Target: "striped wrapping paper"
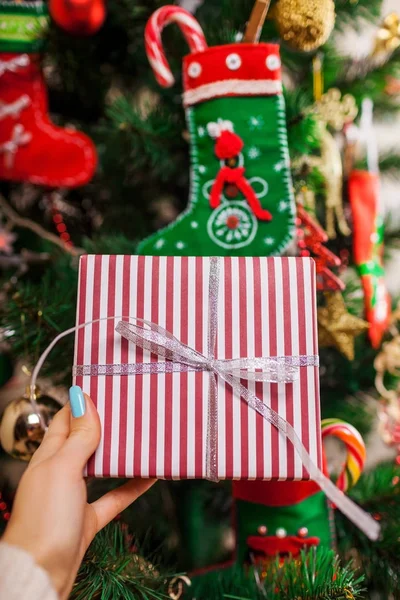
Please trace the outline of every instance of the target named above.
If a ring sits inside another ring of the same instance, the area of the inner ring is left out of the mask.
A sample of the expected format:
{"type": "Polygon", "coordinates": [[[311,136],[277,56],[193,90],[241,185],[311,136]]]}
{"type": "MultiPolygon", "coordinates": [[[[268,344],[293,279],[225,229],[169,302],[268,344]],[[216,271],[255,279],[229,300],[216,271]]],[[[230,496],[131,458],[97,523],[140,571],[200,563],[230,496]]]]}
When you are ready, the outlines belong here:
{"type": "MultiPolygon", "coordinates": [[[[209,380],[208,371],[136,375],[76,376],[75,381],[96,403],[102,425],[102,438],[97,451],[88,463],[87,474],[92,476],[131,477],[135,476],[174,479],[205,478],[209,380]]],[[[77,316],[77,325],[108,316],[116,317],[86,326],[76,332],[74,365],[97,365],[162,361],[122,338],[114,329],[121,316],[139,317],[159,324],[180,340],[203,354],[207,352],[209,301],[208,292],[210,258],[204,257],[102,256],[82,256],[80,264],[77,316]]],[[[221,259],[218,299],[218,327],[215,358],[317,355],[316,295],[314,262],[309,258],[226,257],[221,259]]],[[[289,441],[234,393],[231,387],[218,380],[218,475],[220,479],[307,479],[308,475],[289,441]]],[[[322,468],[318,367],[300,367],[300,378],[292,383],[272,383],[246,382],[248,388],[292,424],[315,463],[322,468]]]]}

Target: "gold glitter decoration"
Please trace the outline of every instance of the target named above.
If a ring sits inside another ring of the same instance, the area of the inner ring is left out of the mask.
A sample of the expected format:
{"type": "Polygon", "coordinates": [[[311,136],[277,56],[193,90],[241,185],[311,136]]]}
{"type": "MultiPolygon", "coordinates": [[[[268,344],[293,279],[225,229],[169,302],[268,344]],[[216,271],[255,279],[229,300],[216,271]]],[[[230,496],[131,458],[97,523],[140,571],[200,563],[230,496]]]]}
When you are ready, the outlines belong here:
{"type": "Polygon", "coordinates": [[[336,239],[336,231],[335,222],[340,233],[345,236],[351,235],[351,231],[346,221],[343,208],[343,168],[340,150],[334,136],[327,130],[328,126],[337,131],[342,130],[345,124],[352,123],[358,114],[358,108],[354,97],[348,93],[342,97],[340,89],[330,88],[315,105],[313,112],[318,115],[320,122],[321,156],[318,164],[314,164],[324,176],[326,188],[325,204],[326,212],[326,222],[325,226],[329,239],[336,239]]]}
{"type": "Polygon", "coordinates": [[[274,11],[274,15],[279,33],[283,40],[293,49],[307,52],[314,51],[326,42],[330,35],[334,27],[335,21],[335,5],[333,0],[279,0],[274,11]]]}
{"type": "Polygon", "coordinates": [[[384,384],[384,378],[386,373],[398,378],[400,377],[400,335],[396,334],[390,341],[384,343],[381,350],[376,357],[374,363],[374,367],[376,371],[375,386],[382,397],[390,401],[397,398],[398,394],[396,391],[387,389],[384,384]]]}
{"type": "Polygon", "coordinates": [[[319,345],[322,347],[335,347],[350,361],[354,360],[354,338],[369,329],[369,324],[363,320],[348,313],[344,300],[340,292],[329,292],[324,294],[326,303],[325,306],[318,308],[318,323],[319,329],[318,333],[319,345]]]}
{"type": "Polygon", "coordinates": [[[384,55],[387,59],[398,48],[400,47],[400,16],[396,13],[392,11],[384,20],[376,36],[375,45],[373,52],[374,57],[384,55]]]}
{"type": "Polygon", "coordinates": [[[325,123],[337,131],[343,130],[344,125],[354,121],[358,114],[358,109],[355,98],[351,94],[347,94],[342,97],[340,89],[332,88],[326,92],[316,104],[313,112],[315,112],[321,119],[325,123]]]}
{"type": "MultiPolygon", "coordinates": [[[[343,206],[343,169],[340,149],[335,138],[328,129],[328,125],[336,131],[341,131],[345,124],[353,122],[358,113],[358,109],[354,97],[349,94],[342,96],[340,90],[333,88],[321,96],[321,99],[309,110],[318,117],[318,130],[320,141],[320,156],[309,155],[303,156],[299,162],[301,166],[305,166],[309,168],[317,168],[324,177],[325,185],[325,209],[326,217],[324,227],[330,240],[336,238],[336,226],[342,235],[346,236],[350,235],[351,231],[346,221],[343,206]]],[[[311,199],[312,191],[307,200],[315,205],[315,200],[311,199]]]]}

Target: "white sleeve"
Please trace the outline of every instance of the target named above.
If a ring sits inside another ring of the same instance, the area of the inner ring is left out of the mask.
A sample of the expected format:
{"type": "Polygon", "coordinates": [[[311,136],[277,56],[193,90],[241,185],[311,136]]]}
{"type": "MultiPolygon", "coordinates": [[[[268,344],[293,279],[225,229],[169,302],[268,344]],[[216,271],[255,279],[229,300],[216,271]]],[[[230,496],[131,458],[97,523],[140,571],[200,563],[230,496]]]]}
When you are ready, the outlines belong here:
{"type": "Polygon", "coordinates": [[[19,548],[8,544],[4,542],[0,542],[0,600],[58,600],[58,596],[54,589],[49,576],[43,568],[37,565],[30,554],[19,548]]]}

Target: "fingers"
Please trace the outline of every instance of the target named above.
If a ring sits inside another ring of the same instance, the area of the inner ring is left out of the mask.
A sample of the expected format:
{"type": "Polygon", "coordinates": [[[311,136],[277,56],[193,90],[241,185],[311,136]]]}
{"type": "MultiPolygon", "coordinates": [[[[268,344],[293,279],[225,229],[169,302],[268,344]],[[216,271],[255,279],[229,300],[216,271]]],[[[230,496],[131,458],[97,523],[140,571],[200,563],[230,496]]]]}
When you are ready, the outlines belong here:
{"type": "Polygon", "coordinates": [[[99,417],[96,409],[90,397],[82,393],[82,390],[77,386],[73,386],[70,391],[70,402],[71,406],[70,417],[70,432],[68,437],[60,451],[60,458],[63,459],[68,467],[82,471],[89,458],[95,451],[100,441],[101,429],[99,417]]]}
{"type": "Polygon", "coordinates": [[[133,479],[120,487],[112,490],[90,505],[93,509],[95,513],[97,521],[97,529],[96,533],[99,531],[140,496],[144,493],[155,483],[156,479],[133,479]]]}
{"type": "Polygon", "coordinates": [[[70,432],[70,409],[69,404],[66,404],[54,417],[46,433],[40,446],[31,459],[30,464],[32,466],[36,465],[54,455],[64,444],[70,432]]]}

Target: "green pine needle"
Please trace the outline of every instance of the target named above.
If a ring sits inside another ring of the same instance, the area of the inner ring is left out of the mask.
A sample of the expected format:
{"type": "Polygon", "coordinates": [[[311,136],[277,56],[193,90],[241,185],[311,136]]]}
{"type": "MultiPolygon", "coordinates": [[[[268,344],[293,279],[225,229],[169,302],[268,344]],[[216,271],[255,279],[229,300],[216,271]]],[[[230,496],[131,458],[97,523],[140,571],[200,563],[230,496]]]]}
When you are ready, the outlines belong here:
{"type": "Polygon", "coordinates": [[[112,523],[100,532],[96,536],[88,550],[80,569],[69,600],[163,600],[169,598],[167,593],[168,579],[165,575],[161,575],[152,564],[133,552],[128,546],[125,534],[118,524],[112,523]]]}
{"type": "Polygon", "coordinates": [[[271,562],[265,569],[265,580],[258,585],[252,569],[247,572],[239,565],[223,570],[212,572],[193,580],[190,590],[191,598],[198,600],[259,600],[263,599],[272,600],[345,600],[362,598],[363,586],[363,576],[356,574],[352,568],[351,563],[342,566],[339,559],[332,550],[324,548],[313,548],[307,552],[303,551],[298,559],[286,561],[283,566],[278,559],[271,562]]]}

